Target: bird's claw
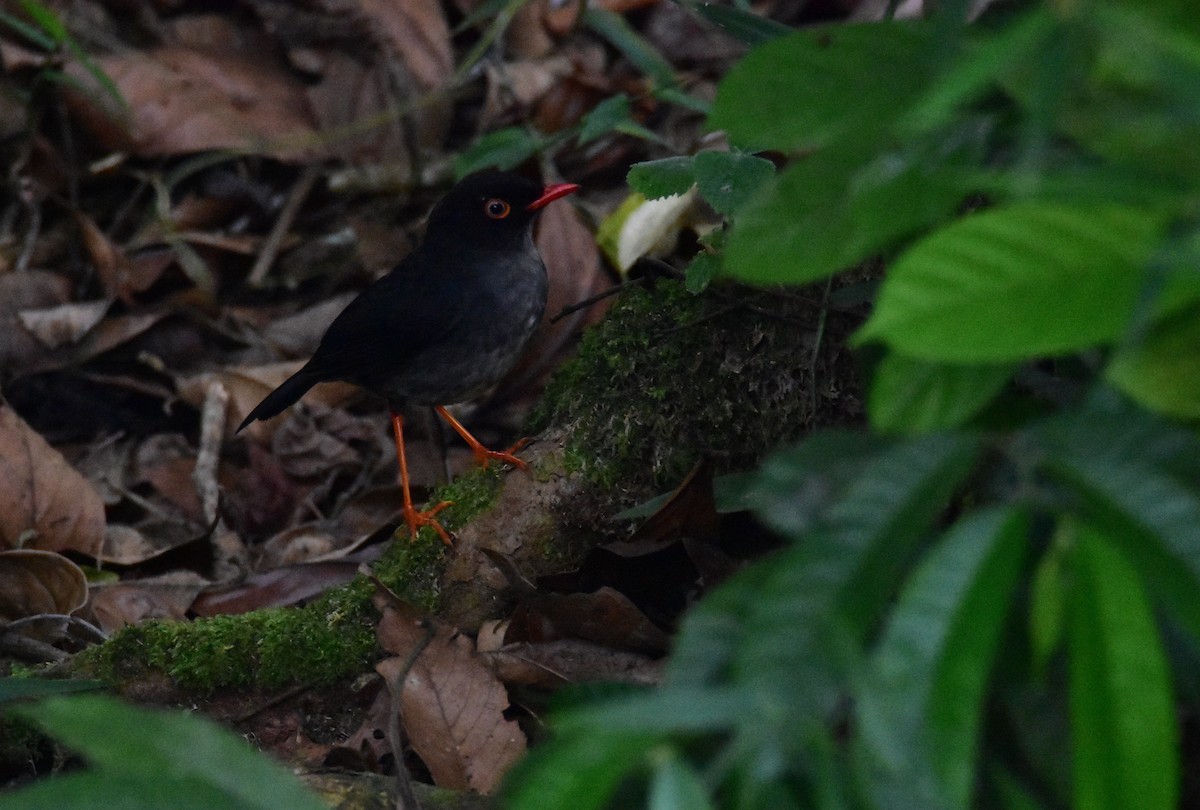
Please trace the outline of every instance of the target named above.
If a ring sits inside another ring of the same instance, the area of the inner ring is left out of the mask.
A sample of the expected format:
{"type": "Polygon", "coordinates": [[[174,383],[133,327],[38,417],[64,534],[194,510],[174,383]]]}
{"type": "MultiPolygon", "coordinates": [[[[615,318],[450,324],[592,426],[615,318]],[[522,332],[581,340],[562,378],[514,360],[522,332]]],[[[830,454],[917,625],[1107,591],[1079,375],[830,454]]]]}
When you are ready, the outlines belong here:
{"type": "Polygon", "coordinates": [[[432,527],[446,545],[452,545],[452,540],[450,535],[435,517],[441,511],[454,503],[450,501],[443,501],[432,508],[424,511],[419,511],[410,505],[406,505],[403,511],[404,519],[409,530],[410,540],[415,540],[421,527],[426,526],[432,527]]]}
{"type": "Polygon", "coordinates": [[[475,461],[478,466],[486,468],[491,461],[498,461],[502,463],[509,464],[523,470],[528,469],[528,462],[518,458],[515,454],[529,444],[531,439],[527,437],[521,439],[508,449],[504,451],[496,451],[485,448],[481,445],[474,449],[475,461]]]}

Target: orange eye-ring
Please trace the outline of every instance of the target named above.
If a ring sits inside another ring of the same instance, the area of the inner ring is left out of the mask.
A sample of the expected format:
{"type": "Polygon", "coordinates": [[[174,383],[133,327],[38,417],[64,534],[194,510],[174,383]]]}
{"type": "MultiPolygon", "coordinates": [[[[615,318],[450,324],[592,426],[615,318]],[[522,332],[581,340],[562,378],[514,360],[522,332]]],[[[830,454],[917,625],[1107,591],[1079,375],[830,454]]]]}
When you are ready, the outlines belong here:
{"type": "Polygon", "coordinates": [[[484,211],[487,216],[493,219],[502,219],[508,216],[511,211],[511,207],[509,203],[504,200],[497,198],[493,198],[486,201],[484,207],[484,211]]]}

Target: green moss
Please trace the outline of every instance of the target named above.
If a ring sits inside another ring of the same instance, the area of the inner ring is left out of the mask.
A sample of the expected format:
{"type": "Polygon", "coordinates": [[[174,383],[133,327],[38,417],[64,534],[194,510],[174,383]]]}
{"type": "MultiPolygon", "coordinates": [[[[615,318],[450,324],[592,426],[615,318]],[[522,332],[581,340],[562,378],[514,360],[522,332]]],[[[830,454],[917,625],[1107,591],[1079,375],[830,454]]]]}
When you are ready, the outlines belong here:
{"type": "MultiPolygon", "coordinates": [[[[255,687],[271,690],[299,683],[326,684],[369,668],[380,655],[375,638],[376,613],[371,603],[373,585],[363,576],[303,607],[262,609],[245,614],[203,618],[188,622],[154,621],[123,629],[104,644],[81,653],[76,659],[80,670],[114,682],[138,677],[147,671],[162,672],[184,689],[207,692],[224,687],[255,687]]],[[[373,568],[376,577],[401,597],[432,612],[438,607],[439,577],[446,549],[432,529],[424,529],[413,542],[406,538],[403,528],[373,568]]],[[[491,505],[499,490],[500,470],[479,471],[466,474],[437,492],[437,499],[455,502],[438,516],[449,530],[491,505]]]]}
{"type": "Polygon", "coordinates": [[[619,502],[671,488],[701,456],[713,459],[719,471],[752,468],[768,450],[801,435],[816,422],[841,421],[858,410],[849,358],[837,353],[838,340],[853,324],[844,317],[829,318],[819,352],[814,356],[820,308],[799,296],[726,288],[696,297],[674,282],[659,282],[653,290],[628,290],[603,323],[585,333],[577,356],[554,376],[534,418],[537,426],[559,425],[569,430],[568,458],[578,459],[589,479],[619,502]]]}

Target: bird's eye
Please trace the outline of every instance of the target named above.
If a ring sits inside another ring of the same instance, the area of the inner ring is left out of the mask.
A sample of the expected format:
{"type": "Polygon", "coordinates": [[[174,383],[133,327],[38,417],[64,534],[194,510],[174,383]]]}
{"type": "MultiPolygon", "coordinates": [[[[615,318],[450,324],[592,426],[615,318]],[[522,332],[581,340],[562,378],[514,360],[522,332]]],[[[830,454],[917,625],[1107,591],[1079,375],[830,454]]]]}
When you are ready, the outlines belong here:
{"type": "Polygon", "coordinates": [[[493,198],[486,201],[484,205],[484,212],[490,218],[498,220],[507,217],[511,211],[511,206],[504,200],[497,198],[493,198]]]}

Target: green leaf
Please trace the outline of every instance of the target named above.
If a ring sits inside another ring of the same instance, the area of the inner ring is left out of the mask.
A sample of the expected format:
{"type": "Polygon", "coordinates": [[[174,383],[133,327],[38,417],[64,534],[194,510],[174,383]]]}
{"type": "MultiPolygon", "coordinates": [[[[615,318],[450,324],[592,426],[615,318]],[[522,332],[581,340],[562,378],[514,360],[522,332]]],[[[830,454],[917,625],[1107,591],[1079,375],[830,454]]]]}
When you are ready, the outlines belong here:
{"type": "Polygon", "coordinates": [[[1179,766],[1175,742],[1178,732],[1168,668],[1150,607],[1135,571],[1103,532],[1081,524],[1076,531],[1075,576],[1071,604],[1069,694],[1074,763],[1075,809],[1138,808],[1142,810],[1174,810],[1178,800],[1179,766]]]}
{"type": "MultiPolygon", "coordinates": [[[[756,692],[771,695],[785,716],[805,717],[816,724],[837,698],[837,673],[850,662],[854,644],[861,642],[892,597],[916,547],[973,464],[979,447],[975,437],[936,435],[889,447],[868,460],[812,528],[797,537],[797,549],[767,563],[771,570],[762,578],[744,619],[748,631],[733,662],[735,678],[753,686],[756,692]]],[[[783,503],[769,504],[762,514],[784,510],[783,503]]]]}
{"type": "Polygon", "coordinates": [[[1014,364],[986,365],[963,365],[914,360],[896,352],[889,352],[880,363],[871,384],[868,409],[872,426],[881,432],[913,435],[961,426],[977,414],[1002,390],[1016,369],[1014,364]]]}
{"type": "Polygon", "coordinates": [[[916,153],[909,155],[888,154],[873,158],[852,148],[837,146],[820,151],[783,171],[741,210],[730,237],[725,264],[731,276],[752,284],[802,284],[824,278],[879,253],[899,239],[950,216],[964,196],[956,168],[945,159],[916,153]]]}
{"type": "Polygon", "coordinates": [[[896,117],[906,110],[925,85],[935,63],[928,51],[928,28],[908,23],[889,22],[868,24],[816,26],[773,41],[753,50],[730,71],[719,87],[708,126],[726,130],[734,144],[752,149],[807,150],[847,139],[882,141],[896,117]]]}
{"type": "Polygon", "coordinates": [[[687,762],[676,756],[666,756],[658,765],[651,780],[647,810],[707,810],[714,807],[703,781],[700,776],[687,762]]]}
{"type": "Polygon", "coordinates": [[[1172,416],[1194,419],[1200,417],[1200,307],[1191,307],[1151,326],[1148,334],[1135,344],[1122,347],[1112,358],[1106,370],[1108,381],[1148,408],[1172,416]]]}
{"type": "Polygon", "coordinates": [[[695,184],[694,157],[682,156],[632,164],[627,176],[627,182],[632,189],[639,192],[647,199],[656,199],[685,193],[695,184]]]}
{"type": "Polygon", "coordinates": [[[696,155],[694,169],[699,192],[719,214],[733,215],[767,183],[775,173],[774,164],[762,158],[738,152],[705,151],[696,155]]]}
{"type": "Polygon", "coordinates": [[[769,527],[786,536],[798,537],[817,525],[874,458],[889,447],[885,440],[865,432],[825,431],[810,436],[796,447],[778,451],[765,461],[758,475],[758,482],[750,488],[747,498],[760,517],[769,527]]]}
{"type": "Polygon", "coordinates": [[[1086,413],[1048,420],[1034,430],[1039,449],[1017,446],[1014,452],[1027,459],[1032,454],[1042,453],[1041,468],[1055,480],[1068,485],[1079,500],[1078,509],[1092,523],[1112,528],[1111,541],[1119,543],[1144,580],[1155,582],[1154,598],[1184,623],[1194,639],[1200,640],[1200,531],[1200,498],[1196,490],[1194,468],[1177,475],[1173,468],[1178,464],[1193,464],[1200,455],[1200,442],[1189,433],[1128,412],[1106,415],[1086,413]]]}
{"type": "Polygon", "coordinates": [[[455,173],[460,178],[479,170],[492,167],[504,170],[512,169],[538,152],[545,144],[544,140],[523,127],[512,127],[489,133],[455,159],[455,173]]]}
{"type": "Polygon", "coordinates": [[[1116,206],[1021,202],[968,216],[917,243],[893,264],[882,287],[873,316],[856,337],[856,341],[883,340],[893,348],[915,358],[958,363],[1018,361],[1047,354],[1059,354],[1117,340],[1126,329],[1138,300],[1147,262],[1160,234],[1160,217],[1149,212],[1116,206]]]}
{"type": "Polygon", "coordinates": [[[587,731],[555,737],[534,748],[508,775],[503,786],[504,807],[514,810],[541,810],[558,807],[574,810],[597,810],[608,806],[611,795],[630,771],[642,767],[648,751],[661,743],[661,738],[649,735],[613,732],[598,726],[587,731]]]}
{"type": "Polygon", "coordinates": [[[1066,610],[1065,598],[1067,575],[1066,565],[1067,545],[1060,530],[1035,569],[1030,585],[1029,627],[1032,661],[1035,672],[1043,673],[1052,656],[1059,648],[1065,636],[1066,610]]]}
{"type": "Polygon", "coordinates": [[[792,32],[790,27],[748,10],[705,2],[685,4],[706,20],[746,45],[755,46],[777,39],[792,32]]]}
{"type": "Polygon", "coordinates": [[[687,290],[695,295],[702,292],[720,272],[722,260],[720,255],[706,251],[702,251],[694,257],[685,270],[685,285],[687,290]]]}
{"type": "Polygon", "coordinates": [[[587,114],[582,120],[578,137],[578,143],[582,145],[590,142],[615,130],[620,123],[630,122],[630,99],[626,94],[621,93],[603,100],[587,114]]]}
{"type": "Polygon", "coordinates": [[[283,767],[247,746],[243,740],[208,720],[183,713],[135,708],[106,696],[56,697],[12,710],[83,756],[94,769],[84,774],[50,778],[0,798],[0,810],[60,807],[159,807],[268,809],[286,806],[300,810],[321,810],[325,805],[305,789],[283,767]]]}
{"type": "Polygon", "coordinates": [[[991,509],[960,520],[928,554],[905,587],[870,664],[866,683],[857,700],[863,754],[878,807],[968,808],[976,775],[977,739],[987,683],[1027,547],[1028,516],[1013,509],[991,509]]]}
{"type": "Polygon", "coordinates": [[[33,699],[84,691],[93,691],[104,687],[105,683],[101,681],[81,680],[53,680],[38,678],[5,677],[0,679],[0,704],[15,701],[33,699]]]}

